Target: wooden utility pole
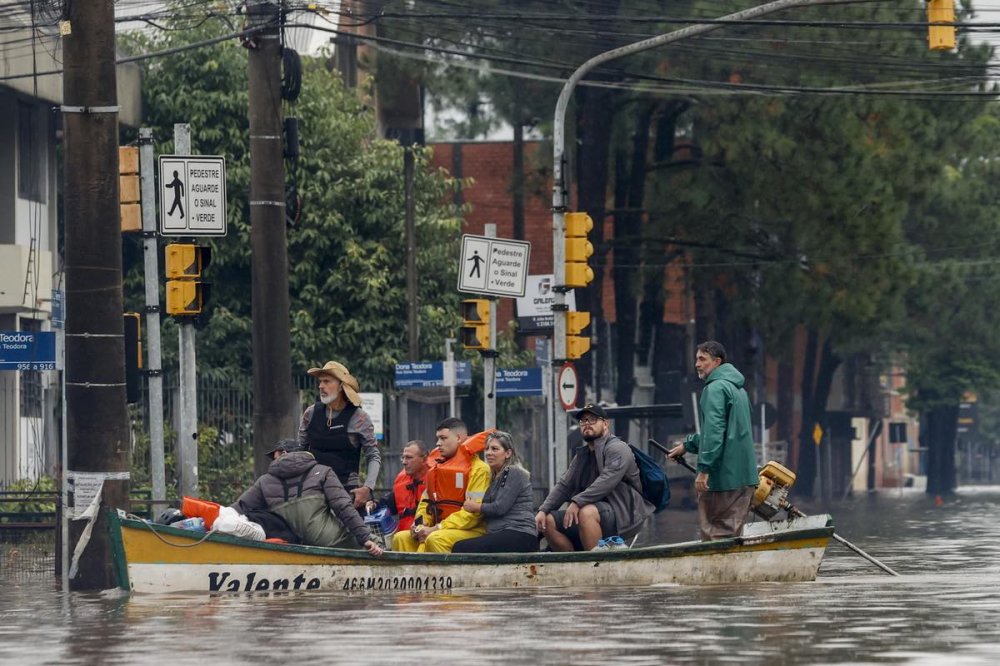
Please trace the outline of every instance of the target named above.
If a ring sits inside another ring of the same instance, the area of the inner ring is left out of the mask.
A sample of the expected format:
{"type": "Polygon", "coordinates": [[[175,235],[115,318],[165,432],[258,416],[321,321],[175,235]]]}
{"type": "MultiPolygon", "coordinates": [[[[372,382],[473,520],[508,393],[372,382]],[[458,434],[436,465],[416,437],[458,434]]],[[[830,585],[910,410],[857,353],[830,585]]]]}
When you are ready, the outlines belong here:
{"type": "Polygon", "coordinates": [[[279,36],[280,13],[278,5],[266,0],[251,0],[247,6],[249,26],[262,28],[252,35],[248,61],[250,154],[251,158],[250,209],[252,252],[252,325],[255,470],[262,475],[267,467],[264,453],[271,444],[294,433],[295,406],[291,378],[288,276],[281,97],[281,48],[279,36]]]}
{"type": "Polygon", "coordinates": [[[79,590],[107,589],[117,585],[112,572],[105,508],[128,508],[130,453],[126,399],[118,164],[118,110],[116,92],[114,0],[93,0],[66,4],[71,33],[63,37],[64,72],[63,77],[65,176],[64,188],[66,289],[65,380],[67,455],[63,470],[74,482],[74,516],[78,518],[98,496],[100,509],[93,520],[74,520],[70,527],[70,551],[75,551],[82,540],[87,541],[71,569],[70,587],[79,590]]]}

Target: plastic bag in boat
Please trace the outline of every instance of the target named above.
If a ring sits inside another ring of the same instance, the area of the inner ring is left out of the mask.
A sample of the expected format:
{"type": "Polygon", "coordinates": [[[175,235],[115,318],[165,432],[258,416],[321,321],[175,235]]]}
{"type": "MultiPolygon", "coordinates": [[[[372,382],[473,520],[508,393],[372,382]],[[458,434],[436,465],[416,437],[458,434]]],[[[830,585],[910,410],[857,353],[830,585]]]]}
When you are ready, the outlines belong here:
{"type": "Polygon", "coordinates": [[[218,516],[213,525],[214,531],[233,535],[242,538],[258,541],[265,541],[266,535],[262,526],[249,520],[231,507],[221,507],[218,516]]]}

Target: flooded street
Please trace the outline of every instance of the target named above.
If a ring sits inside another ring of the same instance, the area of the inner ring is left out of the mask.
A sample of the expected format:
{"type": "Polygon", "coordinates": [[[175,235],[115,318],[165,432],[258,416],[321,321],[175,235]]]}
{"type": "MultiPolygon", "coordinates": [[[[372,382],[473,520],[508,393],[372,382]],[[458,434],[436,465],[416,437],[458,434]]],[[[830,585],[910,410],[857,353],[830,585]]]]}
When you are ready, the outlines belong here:
{"type": "MultiPolygon", "coordinates": [[[[994,664],[1000,657],[1000,525],[996,519],[1000,488],[963,488],[954,500],[938,507],[920,491],[889,491],[831,506],[839,533],[903,575],[892,578],[832,541],[817,582],[731,586],[527,590],[409,594],[342,593],[205,596],[116,596],[59,592],[51,581],[0,581],[0,664],[221,664],[293,662],[390,664],[487,663],[561,664],[790,663],[994,664]]],[[[695,513],[669,510],[657,517],[656,534],[673,541],[690,539],[695,513]]],[[[802,505],[807,513],[819,512],[819,507],[802,505]]]]}

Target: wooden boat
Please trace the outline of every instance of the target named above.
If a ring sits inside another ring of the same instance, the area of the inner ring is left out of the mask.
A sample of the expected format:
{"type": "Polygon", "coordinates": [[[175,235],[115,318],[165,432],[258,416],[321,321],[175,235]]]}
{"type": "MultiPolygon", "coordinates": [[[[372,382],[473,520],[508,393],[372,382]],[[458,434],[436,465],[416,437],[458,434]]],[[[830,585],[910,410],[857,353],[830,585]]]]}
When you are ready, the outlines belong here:
{"type": "Polygon", "coordinates": [[[207,534],[147,523],[120,512],[110,512],[108,521],[118,582],[122,589],[145,593],[186,592],[246,592],[300,590],[442,591],[478,588],[645,586],[656,584],[719,584],[770,581],[814,581],[827,545],[834,531],[830,515],[818,515],[785,521],[748,523],[742,536],[709,542],[690,542],[620,550],[565,553],[495,554],[417,554],[388,552],[376,559],[361,551],[251,541],[220,533],[207,534]]]}

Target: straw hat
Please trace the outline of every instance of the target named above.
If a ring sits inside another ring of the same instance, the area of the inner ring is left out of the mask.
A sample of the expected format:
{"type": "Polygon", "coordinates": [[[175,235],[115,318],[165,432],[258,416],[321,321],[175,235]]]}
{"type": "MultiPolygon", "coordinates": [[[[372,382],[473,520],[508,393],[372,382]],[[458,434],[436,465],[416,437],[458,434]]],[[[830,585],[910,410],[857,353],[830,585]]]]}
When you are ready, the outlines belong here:
{"type": "Polygon", "coordinates": [[[358,381],[343,364],[333,361],[329,361],[321,368],[310,368],[307,372],[310,376],[318,377],[322,375],[328,375],[340,381],[344,392],[348,400],[355,406],[361,406],[362,402],[359,394],[360,388],[358,381]]]}

